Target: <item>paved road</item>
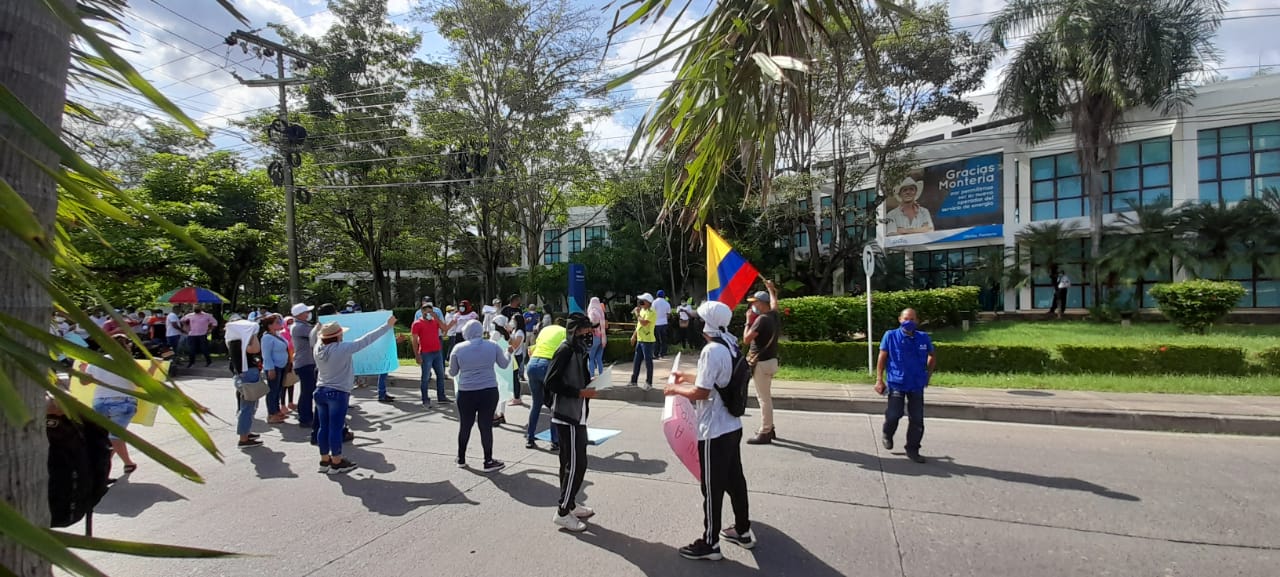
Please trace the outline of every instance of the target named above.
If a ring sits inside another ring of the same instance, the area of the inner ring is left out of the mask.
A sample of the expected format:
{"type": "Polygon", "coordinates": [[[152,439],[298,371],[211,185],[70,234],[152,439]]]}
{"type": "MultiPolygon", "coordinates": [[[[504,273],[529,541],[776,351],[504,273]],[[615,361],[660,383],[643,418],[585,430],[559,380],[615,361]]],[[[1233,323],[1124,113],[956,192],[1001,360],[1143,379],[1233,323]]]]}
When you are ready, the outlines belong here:
{"type": "MultiPolygon", "coordinates": [[[[551,522],[556,489],[555,455],[526,449],[514,426],[497,433],[497,455],[509,468],[491,477],[453,467],[457,424],[450,412],[425,410],[412,403],[378,404],[363,390],[351,418],[358,437],[348,455],[363,467],[347,477],[316,474],[316,454],[297,425],[258,426],[268,446],[247,453],[233,448],[234,434],[226,423],[211,421],[214,437],[227,452],[225,465],[214,462],[170,423],[141,431],[197,468],[208,477],[205,486],[184,482],[145,459],[133,477],[119,483],[100,505],[94,532],[99,536],[228,549],[256,556],[214,561],[143,560],[100,554],[87,556],[110,574],[122,576],[338,576],[369,575],[524,576],[583,575],[607,577],[709,575],[924,577],[948,575],[1001,576],[1270,576],[1280,567],[1280,439],[1128,432],[937,420],[929,421],[924,452],[932,462],[920,466],[881,449],[877,440],[878,419],[866,415],[780,412],[778,445],[743,448],[759,547],[749,552],[724,543],[724,562],[686,562],[674,550],[700,534],[699,491],[688,472],[672,458],[658,427],[659,408],[604,402],[594,404],[592,425],[623,430],[621,436],[592,449],[584,501],[599,511],[588,533],[578,536],[556,532],[551,522]]],[[[183,386],[229,421],[232,401],[228,380],[192,380],[183,386]]],[[[526,409],[511,408],[512,421],[524,421],[526,409]]],[[[472,462],[479,461],[478,437],[473,436],[472,462]]]]}

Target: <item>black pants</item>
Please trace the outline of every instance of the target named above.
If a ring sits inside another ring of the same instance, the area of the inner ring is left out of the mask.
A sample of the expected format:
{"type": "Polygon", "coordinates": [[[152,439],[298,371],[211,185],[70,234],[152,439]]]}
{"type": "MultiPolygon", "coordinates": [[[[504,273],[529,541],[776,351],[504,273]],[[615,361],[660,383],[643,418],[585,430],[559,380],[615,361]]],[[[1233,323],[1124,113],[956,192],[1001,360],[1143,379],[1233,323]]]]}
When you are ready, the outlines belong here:
{"type": "Polygon", "coordinates": [[[1053,298],[1049,312],[1053,314],[1056,308],[1060,314],[1064,314],[1066,306],[1068,289],[1055,289],[1053,298]]]}
{"type": "Polygon", "coordinates": [[[458,438],[458,459],[465,459],[467,446],[469,442],[472,426],[478,423],[484,455],[484,462],[492,461],[493,436],[492,432],[493,420],[499,397],[498,389],[494,387],[479,390],[467,391],[458,391],[456,400],[459,416],[460,428],[458,438]]]}
{"type": "Polygon", "coordinates": [[[570,514],[576,506],[576,500],[584,479],[587,466],[587,454],[588,438],[587,427],[583,425],[570,425],[554,424],[560,440],[559,450],[560,470],[559,469],[560,489],[558,505],[558,514],[562,516],[570,514]]]}
{"type": "Polygon", "coordinates": [[[743,430],[738,430],[707,441],[698,441],[699,461],[701,467],[705,539],[709,545],[716,545],[720,539],[721,523],[721,512],[725,492],[729,495],[735,518],[734,528],[741,535],[750,529],[750,524],[747,483],[743,472],[740,451],[743,430]]]}
{"type": "Polygon", "coordinates": [[[189,336],[186,339],[189,352],[189,366],[195,363],[196,358],[199,354],[203,354],[207,363],[211,363],[210,342],[207,335],[189,336]]]}
{"type": "Polygon", "coordinates": [[[513,377],[514,399],[520,399],[522,395],[521,374],[521,370],[526,368],[528,360],[528,354],[524,355],[516,355],[514,358],[516,362],[516,368],[513,369],[513,377]]]}
{"type": "Polygon", "coordinates": [[[900,420],[903,416],[905,411],[909,419],[905,449],[910,453],[919,451],[924,432],[924,391],[906,392],[891,390],[888,395],[888,404],[883,431],[884,436],[892,438],[896,432],[900,420]]]}
{"type": "Polygon", "coordinates": [[[656,339],[654,357],[658,358],[664,358],[667,354],[668,335],[667,333],[668,325],[655,325],[655,337],[656,339]]]}

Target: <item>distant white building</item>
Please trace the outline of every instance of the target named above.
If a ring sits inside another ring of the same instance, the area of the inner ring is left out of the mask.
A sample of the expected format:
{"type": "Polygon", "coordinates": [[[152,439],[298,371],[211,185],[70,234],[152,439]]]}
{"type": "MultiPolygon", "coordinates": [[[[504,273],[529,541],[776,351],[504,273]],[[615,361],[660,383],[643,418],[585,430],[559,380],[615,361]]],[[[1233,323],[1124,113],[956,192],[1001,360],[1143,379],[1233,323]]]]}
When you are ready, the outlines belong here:
{"type": "MultiPolygon", "coordinates": [[[[545,226],[542,238],[542,246],[539,252],[542,265],[547,266],[559,263],[567,263],[579,252],[588,247],[607,244],[609,225],[605,206],[577,206],[568,208],[567,214],[562,222],[549,222],[545,226]]],[[[521,270],[529,270],[527,251],[522,251],[521,270]]]]}

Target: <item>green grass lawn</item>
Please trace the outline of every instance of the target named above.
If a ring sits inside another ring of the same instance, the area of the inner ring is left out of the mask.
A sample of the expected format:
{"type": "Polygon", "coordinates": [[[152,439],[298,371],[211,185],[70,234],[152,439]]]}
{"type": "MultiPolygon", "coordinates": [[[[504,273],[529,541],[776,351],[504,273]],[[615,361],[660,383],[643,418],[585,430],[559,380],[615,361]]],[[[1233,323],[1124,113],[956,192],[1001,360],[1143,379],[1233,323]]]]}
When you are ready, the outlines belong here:
{"type": "MultiPolygon", "coordinates": [[[[1237,395],[1280,395],[1280,376],[1215,377],[1167,375],[1132,376],[1122,375],[1087,375],[973,374],[937,373],[932,384],[946,387],[965,388],[1076,390],[1081,391],[1237,395]]],[[[872,384],[872,378],[862,371],[786,366],[784,360],[775,379],[781,380],[840,383],[845,384],[872,384]]]]}
{"type": "Polygon", "coordinates": [[[946,328],[929,332],[936,342],[943,343],[989,344],[994,345],[1029,345],[1047,347],[1062,345],[1195,345],[1240,346],[1251,356],[1269,348],[1280,347],[1280,325],[1219,325],[1204,335],[1189,334],[1168,323],[1135,323],[1126,329],[1118,324],[1102,324],[1079,321],[1036,322],[1020,321],[1001,321],[973,325],[969,333],[957,328],[946,328]]]}

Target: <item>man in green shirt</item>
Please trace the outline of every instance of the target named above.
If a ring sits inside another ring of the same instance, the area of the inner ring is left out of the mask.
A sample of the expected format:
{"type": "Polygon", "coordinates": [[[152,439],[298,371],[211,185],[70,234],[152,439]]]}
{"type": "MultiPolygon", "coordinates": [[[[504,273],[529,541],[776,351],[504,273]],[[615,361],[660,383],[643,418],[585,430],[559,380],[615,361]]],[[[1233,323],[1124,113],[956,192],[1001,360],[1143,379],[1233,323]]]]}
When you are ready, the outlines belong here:
{"type": "Polygon", "coordinates": [[[635,311],[637,324],[631,339],[632,344],[635,348],[633,370],[629,385],[636,386],[642,362],[646,369],[646,380],[645,389],[652,388],[653,380],[653,356],[656,339],[655,332],[657,313],[652,309],[653,297],[648,292],[638,296],[638,305],[635,311]]]}

